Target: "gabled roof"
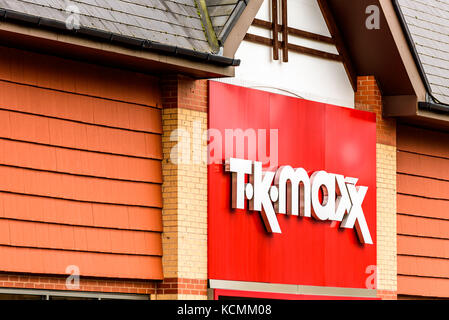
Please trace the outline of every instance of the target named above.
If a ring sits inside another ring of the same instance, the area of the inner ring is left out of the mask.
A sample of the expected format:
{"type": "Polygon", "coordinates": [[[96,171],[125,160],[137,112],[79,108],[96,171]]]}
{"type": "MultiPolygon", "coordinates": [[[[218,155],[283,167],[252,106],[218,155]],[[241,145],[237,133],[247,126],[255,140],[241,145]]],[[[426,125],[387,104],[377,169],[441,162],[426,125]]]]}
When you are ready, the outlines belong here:
{"type": "Polygon", "coordinates": [[[206,0],[206,2],[213,27],[219,41],[222,43],[226,40],[227,36],[232,28],[234,24],[241,14],[246,5],[248,1],[238,0],[206,0]]]}
{"type": "Polygon", "coordinates": [[[428,84],[430,92],[436,101],[445,104],[449,104],[449,2],[438,0],[398,0],[399,7],[420,64],[422,65],[424,77],[428,84]]]}
{"type": "MultiPolygon", "coordinates": [[[[231,20],[238,18],[247,1],[231,0],[80,0],[63,1],[55,0],[0,0],[0,10],[3,16],[43,26],[57,26],[63,30],[69,19],[73,24],[73,19],[78,19],[81,28],[78,35],[87,34],[108,39],[113,38],[129,44],[135,44],[155,48],[160,44],[159,48],[169,50],[162,46],[178,49],[185,49],[190,51],[189,56],[201,57],[213,62],[217,58],[210,55],[219,55],[217,43],[218,35],[226,28],[228,33],[232,27],[231,20]]],[[[235,65],[237,63],[223,60],[223,64],[235,65]]]]}
{"type": "Polygon", "coordinates": [[[449,129],[449,105],[428,98],[430,93],[440,100],[445,99],[442,87],[447,87],[448,81],[446,68],[449,58],[446,50],[444,36],[448,34],[447,30],[448,22],[447,1],[429,0],[366,0],[348,1],[336,0],[323,0],[329,3],[330,9],[346,45],[350,59],[358,75],[372,75],[376,77],[383,96],[382,105],[382,112],[384,117],[397,117],[403,121],[445,130],[449,129]],[[416,2],[428,4],[427,13],[431,10],[432,20],[428,15],[425,20],[421,17],[421,13],[412,13],[408,10],[409,22],[401,23],[402,10],[406,11],[405,6],[406,1],[414,10],[416,10],[416,2]],[[418,27],[414,29],[415,37],[409,35],[406,30],[409,25],[413,28],[411,18],[421,20],[419,26],[428,33],[434,28],[439,31],[433,31],[431,36],[417,38],[418,27]],[[377,20],[379,27],[367,27],[368,18],[377,20]],[[413,41],[422,47],[421,53],[414,55],[413,41]],[[428,64],[427,70],[420,72],[420,66],[424,63],[428,64]],[[366,10],[369,6],[381,9],[372,11],[366,10]],[[426,86],[427,77],[432,80],[432,85],[426,86]],[[408,42],[408,38],[416,40],[408,42]],[[441,37],[436,39],[437,33],[441,37]],[[397,3],[402,2],[402,7],[397,3]],[[439,83],[440,88],[435,87],[439,83]],[[432,44],[436,41],[438,45],[432,44]]]}

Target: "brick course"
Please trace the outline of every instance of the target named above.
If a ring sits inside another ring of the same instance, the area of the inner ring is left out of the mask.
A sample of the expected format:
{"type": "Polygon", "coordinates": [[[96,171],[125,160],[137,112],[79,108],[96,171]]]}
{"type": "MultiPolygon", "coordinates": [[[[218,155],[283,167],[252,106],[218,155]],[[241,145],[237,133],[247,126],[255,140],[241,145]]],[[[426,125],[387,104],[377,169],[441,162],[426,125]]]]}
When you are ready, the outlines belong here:
{"type": "Polygon", "coordinates": [[[38,289],[89,292],[119,293],[142,294],[148,295],[155,294],[159,282],[143,280],[120,280],[97,278],[92,278],[80,277],[79,284],[79,288],[66,287],[66,281],[67,277],[42,275],[16,274],[1,273],[0,276],[0,288],[7,288],[38,289]]]}
{"type": "Polygon", "coordinates": [[[203,279],[198,279],[176,278],[166,278],[162,283],[158,285],[156,292],[157,295],[182,295],[201,296],[205,297],[207,294],[207,280],[203,279]]]}

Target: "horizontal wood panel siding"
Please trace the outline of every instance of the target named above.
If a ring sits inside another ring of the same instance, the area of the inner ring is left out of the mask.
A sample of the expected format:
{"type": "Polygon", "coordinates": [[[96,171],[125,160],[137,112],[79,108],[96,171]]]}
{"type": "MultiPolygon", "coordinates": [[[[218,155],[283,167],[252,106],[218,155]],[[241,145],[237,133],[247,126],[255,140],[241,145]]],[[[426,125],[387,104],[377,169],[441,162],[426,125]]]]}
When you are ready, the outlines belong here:
{"type": "Polygon", "coordinates": [[[74,122],[46,117],[1,110],[0,111],[0,137],[11,140],[24,141],[48,145],[75,149],[130,156],[154,159],[162,159],[162,153],[161,138],[159,134],[129,131],[115,128],[103,127],[95,125],[74,122]]]}
{"type": "Polygon", "coordinates": [[[161,116],[161,109],[155,107],[136,105],[131,103],[95,98],[72,93],[56,91],[52,89],[46,89],[2,81],[0,84],[0,108],[7,106],[11,110],[56,118],[124,129],[135,130],[152,133],[162,133],[161,116]]]}
{"type": "Polygon", "coordinates": [[[398,256],[398,274],[410,275],[430,277],[443,278],[449,278],[449,259],[442,259],[425,257],[405,256],[398,256]]]}
{"type": "Polygon", "coordinates": [[[414,153],[449,159],[449,148],[448,150],[449,133],[437,131],[434,131],[426,129],[403,125],[399,125],[397,135],[397,147],[399,151],[413,152],[414,153]]]}
{"type": "Polygon", "coordinates": [[[397,223],[397,230],[398,234],[401,234],[413,236],[434,238],[449,239],[449,220],[430,219],[428,218],[398,214],[397,223]]]}
{"type": "Polygon", "coordinates": [[[0,269],[25,273],[35,273],[37,269],[40,274],[61,274],[61,269],[64,273],[67,266],[76,264],[79,268],[81,276],[113,278],[140,279],[157,279],[161,277],[161,258],[156,256],[128,255],[107,254],[103,253],[32,248],[0,246],[0,257],[8,257],[8,259],[0,259],[0,269]]]}
{"type": "Polygon", "coordinates": [[[438,180],[431,178],[423,177],[419,177],[406,174],[398,173],[397,180],[398,189],[401,194],[413,195],[421,197],[430,198],[440,199],[445,200],[449,200],[449,181],[438,180]]]}
{"type": "Polygon", "coordinates": [[[437,258],[442,258],[449,259],[449,239],[429,238],[422,237],[418,237],[414,235],[398,235],[397,242],[398,240],[398,250],[401,254],[406,255],[412,255],[428,257],[437,258]]]}
{"type": "Polygon", "coordinates": [[[82,276],[135,279],[162,279],[162,176],[161,161],[162,157],[160,96],[157,78],[133,72],[82,63],[9,48],[1,48],[0,53],[0,271],[45,274],[65,274],[68,265],[77,265],[82,276]]]}
{"type": "Polygon", "coordinates": [[[415,195],[408,195],[398,194],[397,200],[399,213],[405,213],[411,215],[436,218],[449,219],[449,201],[440,199],[441,200],[423,198],[415,195]]]}
{"type": "Polygon", "coordinates": [[[398,284],[398,295],[437,297],[449,297],[449,133],[403,125],[399,125],[398,129],[397,142],[398,149],[397,164],[397,208],[398,212],[397,216],[398,284]]]}
{"type": "Polygon", "coordinates": [[[33,195],[28,195],[16,194],[8,192],[0,192],[0,218],[17,219],[27,221],[36,221],[61,224],[84,226],[89,226],[105,228],[138,230],[162,232],[161,208],[152,208],[111,204],[104,204],[74,201],[44,197],[33,195]]]}
{"type": "Polygon", "coordinates": [[[419,176],[432,178],[449,181],[449,171],[445,170],[447,165],[447,159],[411,153],[402,151],[398,151],[397,158],[398,163],[400,166],[397,170],[402,173],[409,174],[413,174],[419,176]]]}
{"type": "Polygon", "coordinates": [[[157,183],[162,183],[161,168],[161,161],[153,159],[145,159],[126,156],[105,154],[71,149],[57,148],[50,146],[10,140],[0,139],[0,165],[6,165],[38,170],[40,170],[104,178],[157,183]],[[35,156],[29,157],[30,153],[35,156]],[[9,151],[14,149],[14,153],[9,151]]]}
{"type": "Polygon", "coordinates": [[[160,107],[160,92],[157,78],[138,73],[96,65],[88,65],[84,63],[65,59],[54,56],[41,55],[37,53],[10,48],[2,47],[0,51],[0,72],[2,80],[11,82],[83,95],[149,106],[154,107],[160,107]]]}
{"type": "Polygon", "coordinates": [[[445,278],[440,278],[422,277],[403,275],[398,275],[398,289],[401,295],[420,296],[434,297],[438,297],[442,298],[447,297],[447,292],[449,292],[449,279],[445,278]]]}

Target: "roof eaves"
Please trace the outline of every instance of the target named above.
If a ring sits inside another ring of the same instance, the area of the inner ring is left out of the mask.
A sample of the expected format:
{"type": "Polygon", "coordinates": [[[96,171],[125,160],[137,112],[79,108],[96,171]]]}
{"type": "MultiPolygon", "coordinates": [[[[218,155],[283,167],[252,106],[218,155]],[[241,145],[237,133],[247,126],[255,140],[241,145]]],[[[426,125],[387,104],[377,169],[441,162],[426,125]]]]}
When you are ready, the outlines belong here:
{"type": "Polygon", "coordinates": [[[403,31],[406,36],[407,42],[411,52],[416,65],[420,74],[422,80],[426,88],[427,94],[426,102],[418,102],[418,108],[427,110],[432,111],[436,111],[440,113],[449,113],[449,105],[441,102],[432,94],[432,90],[428,79],[421,61],[417,50],[412,38],[409,28],[399,4],[398,0],[392,0],[393,6],[395,10],[401,24],[403,31]]]}
{"type": "Polygon", "coordinates": [[[90,37],[97,40],[113,42],[122,45],[135,48],[157,52],[168,55],[172,55],[187,59],[205,62],[221,66],[240,66],[240,60],[217,55],[160,43],[144,39],[120,35],[110,32],[82,26],[77,29],[68,29],[65,23],[55,20],[40,17],[7,9],[0,8],[0,19],[3,20],[35,26],[42,27],[73,34],[90,37]]]}

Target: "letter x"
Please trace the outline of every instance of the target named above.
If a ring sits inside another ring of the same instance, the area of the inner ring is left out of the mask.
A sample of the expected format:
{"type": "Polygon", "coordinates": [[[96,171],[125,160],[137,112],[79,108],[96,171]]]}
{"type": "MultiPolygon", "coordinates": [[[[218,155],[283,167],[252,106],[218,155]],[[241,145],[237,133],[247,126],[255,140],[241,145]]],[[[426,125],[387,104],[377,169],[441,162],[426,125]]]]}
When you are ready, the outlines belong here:
{"type": "Polygon", "coordinates": [[[355,184],[348,183],[347,188],[352,202],[352,206],[348,214],[344,218],[340,226],[340,227],[345,228],[354,228],[355,225],[357,234],[359,238],[360,242],[367,244],[373,244],[365,217],[363,212],[362,205],[364,199],[368,191],[368,187],[361,186],[357,188],[355,184]]]}

